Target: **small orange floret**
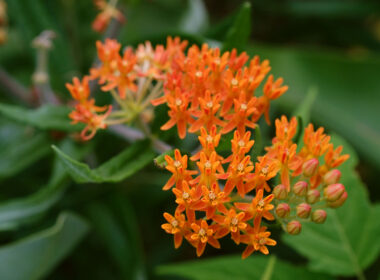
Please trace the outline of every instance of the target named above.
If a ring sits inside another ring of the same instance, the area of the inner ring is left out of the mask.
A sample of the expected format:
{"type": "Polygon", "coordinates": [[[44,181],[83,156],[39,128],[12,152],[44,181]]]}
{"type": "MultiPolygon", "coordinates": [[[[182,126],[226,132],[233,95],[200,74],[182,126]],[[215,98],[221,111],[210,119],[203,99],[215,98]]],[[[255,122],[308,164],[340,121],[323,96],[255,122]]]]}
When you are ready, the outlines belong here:
{"type": "Polygon", "coordinates": [[[269,252],[266,246],[274,246],[276,245],[276,241],[268,237],[272,234],[268,231],[266,231],[266,227],[262,227],[259,232],[257,232],[253,229],[249,230],[247,234],[242,236],[241,237],[241,242],[246,244],[248,245],[242,255],[242,258],[245,259],[255,251],[259,251],[265,255],[269,254],[269,252]]]}
{"type": "Polygon", "coordinates": [[[195,223],[191,223],[191,227],[194,233],[192,234],[190,238],[197,243],[196,247],[197,251],[197,255],[198,257],[202,255],[206,246],[207,243],[214,247],[219,249],[220,248],[220,244],[218,240],[214,237],[215,233],[215,227],[209,226],[205,220],[199,220],[195,223]]]}
{"type": "Polygon", "coordinates": [[[170,155],[165,155],[165,159],[167,163],[166,169],[172,173],[173,174],[163,188],[163,190],[169,190],[175,184],[177,188],[181,189],[183,180],[184,181],[188,181],[192,179],[191,175],[196,173],[195,171],[191,171],[187,170],[187,166],[188,156],[186,155],[182,156],[179,150],[177,148],[174,153],[174,159],[169,156],[170,155]]]}

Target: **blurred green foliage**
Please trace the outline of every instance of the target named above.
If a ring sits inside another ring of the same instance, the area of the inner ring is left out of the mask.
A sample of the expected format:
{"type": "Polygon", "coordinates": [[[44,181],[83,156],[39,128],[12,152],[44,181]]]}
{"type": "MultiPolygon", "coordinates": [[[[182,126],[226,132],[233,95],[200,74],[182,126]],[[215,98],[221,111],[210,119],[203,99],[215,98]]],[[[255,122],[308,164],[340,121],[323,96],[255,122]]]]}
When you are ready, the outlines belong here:
{"type": "MultiPolygon", "coordinates": [[[[380,270],[374,263],[379,260],[379,206],[380,192],[377,188],[377,175],[380,170],[380,130],[378,106],[380,102],[380,5],[375,1],[274,1],[255,0],[245,4],[241,1],[199,0],[123,0],[119,4],[127,19],[118,36],[121,44],[134,46],[146,40],[161,44],[168,35],[178,35],[196,44],[207,43],[228,50],[235,47],[250,54],[269,59],[275,76],[282,76],[290,89],[272,108],[272,116],[285,112],[299,116],[303,124],[310,120],[337,133],[349,142],[344,148],[352,157],[344,166],[344,181],[350,197],[345,206],[329,216],[325,226],[306,226],[303,234],[297,237],[285,236],[281,238],[279,232],[273,231],[278,242],[271,257],[254,256],[244,261],[234,256],[211,257],[222,253],[209,249],[208,258],[194,262],[186,260],[194,257],[193,250],[187,244],[175,251],[170,237],[161,230],[163,208],[168,210],[170,194],[160,190],[169,176],[153,165],[154,154],[146,141],[128,145],[123,140],[107,132],[101,133],[90,143],[79,144],[67,133],[81,128],[70,125],[67,115],[68,107],[46,105],[37,109],[19,102],[0,83],[0,179],[2,191],[0,197],[0,279],[175,279],[180,278],[199,279],[329,279],[361,276],[375,280],[380,270]],[[357,165],[367,188],[354,170],[357,165]]],[[[74,76],[87,73],[95,59],[95,41],[103,38],[90,28],[97,11],[91,1],[62,0],[58,1],[41,1],[8,0],[9,41],[0,47],[0,66],[27,88],[32,89],[31,77],[35,67],[35,50],[31,48],[31,41],[43,30],[52,29],[57,35],[49,61],[49,71],[52,88],[62,100],[69,100],[64,84],[74,76]]],[[[273,129],[261,127],[255,133],[257,147],[266,145],[273,129]]],[[[242,251],[227,243],[222,254],[242,251]]],[[[169,132],[159,134],[174,143],[178,141],[169,132]]],[[[186,144],[189,148],[195,143],[190,139],[186,144]]]]}

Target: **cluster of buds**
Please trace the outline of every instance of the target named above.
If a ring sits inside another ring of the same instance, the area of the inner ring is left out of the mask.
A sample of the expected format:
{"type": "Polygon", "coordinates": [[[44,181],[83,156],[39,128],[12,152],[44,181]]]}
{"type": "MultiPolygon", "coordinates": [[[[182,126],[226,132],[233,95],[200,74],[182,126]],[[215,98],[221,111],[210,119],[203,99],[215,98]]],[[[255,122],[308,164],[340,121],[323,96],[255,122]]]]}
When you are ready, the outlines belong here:
{"type": "Polygon", "coordinates": [[[261,61],[256,55],[251,61],[246,53],[238,54],[236,50],[223,53],[217,48],[210,48],[206,43],[200,47],[194,45],[185,50],[188,42],[168,37],[167,46],[157,45],[154,49],[148,41],[136,49],[126,48],[120,53],[121,45],[114,40],[107,39],[105,43],[97,42],[98,55],[101,63],[80,81],[76,78],[67,87],[76,101],[75,109],[70,115],[74,122],[84,122],[87,126],[82,132],[82,139],[92,138],[97,130],[113,124],[129,123],[137,119],[147,124],[152,117],[153,106],[167,104],[169,120],[160,128],[165,131],[175,126],[181,139],[185,138],[187,133],[196,133],[200,146],[191,156],[189,168],[188,156],[176,149],[173,157],[165,155],[166,169],[173,174],[162,189],[174,191],[176,206],[175,214],[163,213],[167,222],[161,226],[168,233],[174,235],[174,244],[177,249],[184,239],[196,248],[197,256],[202,255],[207,244],[220,249],[219,239],[228,235],[237,244],[247,244],[243,254],[244,259],[257,250],[268,255],[268,246],[274,246],[277,242],[270,238],[271,233],[266,226],[276,219],[289,234],[298,234],[301,230],[301,222],[308,220],[318,223],[323,223],[327,215],[323,208],[328,207],[336,208],[343,204],[347,197],[344,186],[339,183],[340,173],[337,167],[347,159],[349,155],[341,155],[342,147],[334,148],[322,127],[316,130],[311,124],[305,129],[303,141],[296,143],[292,141],[299,129],[296,117],[289,120],[284,116],[275,121],[276,133],[271,146],[266,148],[262,156],[251,158],[254,142],[252,135],[259,119],[264,116],[268,124],[270,102],[278,98],[287,91],[288,87],[283,85],[282,78],[274,79],[273,75],[269,75],[270,68],[268,60],[261,61]],[[114,99],[113,111],[111,105],[98,107],[90,96],[88,82],[95,79],[99,82],[102,91],[110,92],[114,99]],[[222,137],[231,139],[230,154],[221,154],[219,143],[222,137]],[[271,182],[277,182],[277,186],[272,189],[271,182]],[[261,84],[262,94],[258,93],[261,84]]]}
{"type": "Polygon", "coordinates": [[[280,120],[276,120],[276,136],[272,142],[272,146],[267,148],[267,156],[278,159],[281,163],[281,183],[274,188],[272,193],[275,195],[275,215],[286,231],[291,234],[298,234],[301,232],[302,222],[309,221],[316,223],[322,223],[327,219],[327,214],[324,208],[336,208],[341,206],[347,198],[347,193],[344,186],[339,183],[341,172],[336,168],[348,159],[349,155],[341,155],[342,147],[340,146],[335,149],[330,142],[330,137],[325,134],[323,127],[315,130],[312,124],[309,124],[305,130],[303,140],[303,146],[297,154],[297,145],[291,141],[296,132],[297,126],[296,118],[292,118],[290,122],[283,116],[280,120]]]}
{"type": "Polygon", "coordinates": [[[123,14],[116,8],[117,2],[117,0],[111,0],[108,2],[105,0],[94,0],[94,3],[99,10],[101,11],[96,17],[92,24],[92,29],[100,33],[105,31],[108,26],[110,22],[113,18],[117,20],[122,23],[126,20],[123,14]]]}
{"type": "Polygon", "coordinates": [[[7,7],[5,2],[4,0],[0,0],[0,45],[4,43],[6,41],[7,37],[7,28],[8,22],[6,10],[7,7]]]}

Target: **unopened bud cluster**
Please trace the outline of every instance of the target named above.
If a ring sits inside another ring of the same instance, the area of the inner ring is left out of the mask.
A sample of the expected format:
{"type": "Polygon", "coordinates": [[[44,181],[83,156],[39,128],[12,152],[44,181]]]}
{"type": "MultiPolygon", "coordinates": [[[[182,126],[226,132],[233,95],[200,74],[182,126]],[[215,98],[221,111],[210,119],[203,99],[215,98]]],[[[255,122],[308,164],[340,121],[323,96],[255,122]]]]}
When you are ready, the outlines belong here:
{"type": "Polygon", "coordinates": [[[301,232],[303,222],[310,221],[319,224],[324,223],[327,217],[327,212],[323,209],[328,208],[337,208],[341,206],[347,198],[347,193],[343,184],[339,183],[341,176],[341,172],[335,168],[345,161],[349,157],[346,155],[340,156],[341,146],[334,150],[329,142],[330,137],[322,133],[324,131],[320,129],[314,132],[312,126],[308,126],[305,133],[304,140],[305,146],[300,151],[299,156],[305,159],[302,164],[292,170],[291,177],[293,181],[288,180],[286,177],[281,177],[282,183],[278,185],[272,190],[275,197],[275,214],[289,234],[295,235],[301,232]]]}

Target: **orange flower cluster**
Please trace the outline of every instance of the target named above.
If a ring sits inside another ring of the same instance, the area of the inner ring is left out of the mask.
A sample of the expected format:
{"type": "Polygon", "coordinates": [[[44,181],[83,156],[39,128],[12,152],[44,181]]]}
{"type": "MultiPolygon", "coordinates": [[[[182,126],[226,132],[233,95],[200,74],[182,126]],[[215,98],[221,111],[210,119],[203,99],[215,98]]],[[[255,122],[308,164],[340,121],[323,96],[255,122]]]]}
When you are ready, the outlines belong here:
{"type": "Polygon", "coordinates": [[[106,127],[105,120],[111,112],[112,108],[112,105],[100,107],[95,105],[95,101],[93,98],[89,98],[90,94],[89,83],[89,79],[86,75],[81,82],[77,77],[73,78],[73,84],[67,83],[66,86],[70,92],[72,97],[78,102],[75,106],[75,110],[71,112],[69,116],[72,120],[74,124],[81,122],[87,124],[85,128],[82,130],[81,135],[82,139],[87,140],[91,138],[95,135],[97,129],[106,127]]]}
{"type": "Polygon", "coordinates": [[[268,255],[268,247],[277,244],[271,237],[266,225],[276,219],[289,234],[298,234],[301,230],[301,223],[308,220],[317,223],[323,223],[327,216],[324,207],[340,207],[348,197],[344,186],[339,183],[340,171],[336,168],[347,159],[349,155],[341,155],[342,147],[334,148],[322,127],[316,130],[311,124],[305,129],[303,141],[294,142],[295,133],[300,134],[296,118],[289,120],[284,116],[275,121],[276,134],[263,156],[251,158],[254,141],[251,136],[251,131],[256,128],[258,120],[264,115],[268,125],[270,103],[286,92],[288,87],[283,85],[282,78],[274,79],[273,75],[267,76],[270,70],[269,61],[261,61],[257,56],[250,60],[246,53],[238,54],[236,50],[223,53],[217,48],[210,48],[206,43],[200,47],[193,45],[185,52],[188,42],[169,37],[166,46],[160,45],[153,47],[149,42],[139,45],[137,49],[127,48],[121,52],[121,46],[117,41],[108,39],[103,43],[97,42],[99,65],[80,81],[76,78],[67,87],[76,101],[75,110],[69,115],[74,123],[81,122],[86,124],[81,137],[86,140],[94,136],[98,129],[104,129],[109,125],[130,123],[137,119],[146,124],[151,120],[154,105],[167,104],[169,119],[160,129],[167,130],[176,126],[180,138],[185,138],[188,133],[197,133],[200,147],[190,158],[191,166],[197,166],[196,171],[188,168],[188,156],[175,149],[174,156],[165,155],[166,169],[173,174],[162,189],[173,191],[177,205],[174,215],[163,213],[167,222],[161,226],[167,232],[174,235],[175,248],[179,247],[184,239],[196,248],[198,256],[202,255],[207,244],[220,249],[219,238],[229,235],[236,244],[247,244],[243,254],[244,259],[257,250],[268,255]],[[113,105],[98,107],[90,96],[89,80],[98,80],[102,91],[110,92],[115,101],[113,105]],[[228,132],[232,137],[229,155],[221,154],[218,147],[222,137],[228,138],[228,132]],[[262,84],[262,94],[258,94],[258,88],[262,84]],[[271,182],[278,182],[274,188],[271,182]]]}
{"type": "Polygon", "coordinates": [[[255,92],[270,70],[269,62],[265,60],[261,63],[258,56],[254,57],[246,67],[245,65],[249,58],[245,52],[237,56],[236,50],[222,54],[218,48],[209,48],[206,43],[200,48],[195,45],[190,47],[186,56],[182,53],[177,59],[173,61],[172,70],[167,76],[164,86],[164,96],[152,101],[153,105],[167,104],[169,108],[169,121],[161,127],[164,131],[176,125],[180,138],[185,138],[187,128],[190,133],[195,133],[204,127],[209,131],[214,124],[221,128],[221,133],[225,134],[236,129],[243,135],[246,127],[255,128],[255,124],[264,113],[269,124],[269,109],[270,101],[278,98],[287,90],[288,86],[282,86],[282,78],[275,80],[271,74],[264,85],[263,95],[255,97],[255,92]]]}
{"type": "Polygon", "coordinates": [[[242,135],[236,129],[231,144],[232,154],[225,159],[216,152],[222,132],[217,133],[217,126],[212,126],[209,134],[203,126],[199,138],[202,150],[189,159],[198,165],[198,170],[188,170],[188,157],[175,150],[174,159],[166,154],[167,169],[173,174],[163,189],[172,190],[176,197],[177,206],[174,216],[164,213],[167,222],[161,226],[167,233],[174,234],[175,247],[179,248],[184,238],[197,249],[198,257],[202,254],[207,243],[216,248],[220,248],[219,239],[229,234],[236,244],[243,243],[248,245],[242,255],[244,259],[256,250],[268,255],[268,247],[276,244],[266,227],[262,225],[262,220],[272,221],[276,218],[289,234],[298,234],[301,230],[301,222],[310,220],[316,223],[323,223],[327,215],[322,207],[340,207],[347,197],[344,186],[339,184],[340,172],[335,168],[348,159],[348,155],[340,155],[342,147],[334,149],[329,136],[325,135],[321,127],[315,132],[311,124],[306,128],[303,141],[303,146],[297,154],[297,144],[292,141],[297,131],[297,121],[295,117],[289,121],[283,116],[276,120],[276,135],[273,139],[273,145],[266,148],[266,154],[257,158],[255,165],[248,154],[254,145],[249,130],[242,135]],[[267,181],[279,175],[280,184],[272,190],[267,181]],[[195,212],[204,212],[203,217],[195,212]],[[323,164],[320,164],[320,157],[323,157],[323,164]],[[264,191],[270,192],[265,196],[264,191]],[[236,188],[237,194],[233,193],[236,188]]]}
{"type": "Polygon", "coordinates": [[[239,143],[233,149],[230,159],[223,159],[216,151],[221,134],[216,132],[216,127],[212,126],[210,135],[202,126],[199,139],[203,149],[191,159],[198,167],[198,171],[187,169],[188,159],[187,155],[182,156],[179,150],[175,150],[174,159],[166,154],[165,159],[167,163],[166,169],[173,173],[163,190],[172,190],[176,197],[177,207],[174,216],[165,212],[164,216],[168,223],[161,225],[166,232],[174,235],[175,248],[180,246],[184,237],[191,244],[196,248],[198,256],[202,255],[207,243],[216,248],[220,248],[219,239],[229,234],[236,244],[243,243],[248,245],[242,256],[246,257],[256,250],[268,254],[267,245],[272,246],[277,243],[269,238],[270,234],[261,223],[263,218],[270,221],[275,219],[270,211],[275,207],[270,203],[275,198],[273,194],[264,197],[264,184],[257,184],[257,178],[253,172],[253,164],[248,154],[254,142],[250,139],[250,132],[246,132],[242,137],[236,129],[232,142],[239,143]],[[247,197],[246,193],[255,188],[256,196],[248,203],[237,202],[247,197]],[[196,211],[204,213],[204,218],[197,218],[196,211]],[[232,191],[236,188],[240,195],[232,195],[232,191]],[[229,164],[225,173],[223,164],[229,164]],[[220,183],[225,180],[224,189],[220,183]]]}
{"type": "Polygon", "coordinates": [[[297,235],[301,230],[301,222],[308,219],[321,224],[326,218],[326,212],[320,208],[325,206],[336,207],[342,205],[347,196],[343,185],[338,184],[340,174],[336,167],[347,159],[347,155],[340,156],[342,146],[334,150],[329,137],[323,133],[323,127],[315,131],[310,124],[306,129],[302,148],[297,153],[297,144],[292,141],[297,131],[297,120],[293,117],[289,122],[285,116],[276,121],[276,135],[271,146],[266,148],[266,153],[256,159],[251,158],[250,153],[254,145],[249,129],[254,129],[259,118],[264,115],[269,124],[269,113],[270,101],[279,98],[287,89],[280,77],[276,82],[271,74],[263,85],[263,95],[256,96],[256,90],[265,78],[270,69],[268,60],[261,62],[257,56],[245,66],[249,57],[244,53],[239,55],[234,51],[221,54],[219,50],[204,45],[200,48],[195,45],[189,48],[186,58],[173,61],[172,71],[167,74],[163,96],[152,101],[155,106],[166,103],[169,109],[169,121],[160,128],[165,131],[176,125],[180,138],[185,138],[186,132],[199,133],[198,139],[202,148],[189,159],[199,168],[195,170],[188,170],[188,157],[175,150],[174,159],[166,154],[167,169],[173,174],[162,189],[167,190],[172,188],[177,206],[174,215],[163,213],[167,222],[161,226],[168,233],[174,235],[175,248],[179,248],[184,238],[196,248],[197,256],[202,255],[207,244],[220,249],[219,239],[229,234],[232,240],[237,244],[242,243],[247,245],[241,257],[246,258],[256,250],[268,255],[268,247],[276,244],[263,222],[278,219],[288,233],[297,235]],[[218,153],[218,146],[222,135],[234,131],[231,143],[231,154],[225,158],[218,153]],[[278,175],[281,183],[272,190],[268,182],[278,175]],[[320,197],[318,187],[323,190],[323,197],[320,197]],[[324,163],[320,165],[320,159],[324,155],[324,163]]]}
{"type": "Polygon", "coordinates": [[[104,0],[94,0],[94,3],[99,10],[101,11],[96,17],[92,24],[92,29],[100,33],[105,31],[109,24],[112,18],[114,18],[120,22],[124,22],[125,18],[123,14],[116,8],[116,2],[118,1],[109,1],[114,3],[110,3],[109,3],[104,0]]]}
{"type": "Polygon", "coordinates": [[[97,67],[90,69],[90,75],[84,77],[80,82],[78,78],[74,78],[73,83],[66,85],[72,96],[77,102],[75,109],[70,116],[74,123],[81,122],[86,124],[86,128],[83,130],[81,135],[83,140],[87,140],[93,137],[98,129],[104,129],[108,125],[112,125],[131,122],[138,117],[143,116],[145,121],[151,120],[152,105],[149,101],[162,95],[162,85],[166,78],[166,74],[170,71],[174,60],[185,57],[183,52],[187,44],[186,40],[181,42],[179,38],[172,39],[170,36],[167,40],[167,46],[159,45],[153,48],[149,42],[139,45],[137,49],[127,48],[120,54],[121,46],[116,40],[106,39],[104,43],[99,41],[96,43],[98,56],[100,62],[97,67]],[[96,107],[94,98],[89,98],[90,94],[88,83],[91,80],[98,80],[102,91],[111,93],[117,104],[113,107],[114,111],[111,113],[111,105],[102,107],[96,107]]]}

